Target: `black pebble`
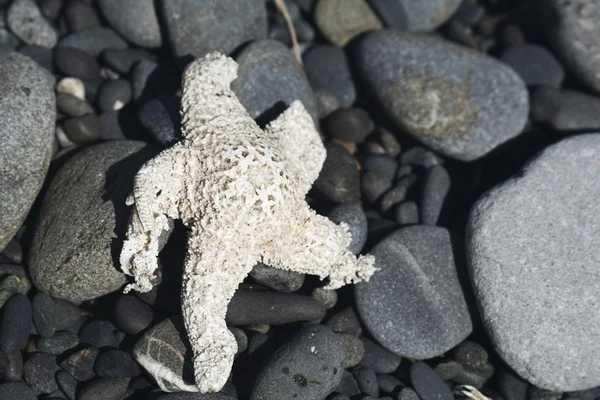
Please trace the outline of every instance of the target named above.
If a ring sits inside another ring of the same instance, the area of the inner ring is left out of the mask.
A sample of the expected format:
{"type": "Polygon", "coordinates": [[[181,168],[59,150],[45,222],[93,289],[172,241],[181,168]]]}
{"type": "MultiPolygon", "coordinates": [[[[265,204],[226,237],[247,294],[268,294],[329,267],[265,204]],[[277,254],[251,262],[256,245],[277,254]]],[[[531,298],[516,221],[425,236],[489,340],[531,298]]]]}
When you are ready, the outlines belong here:
{"type": "Polygon", "coordinates": [[[76,396],[78,381],[72,376],[68,373],[64,371],[59,371],[56,375],[56,380],[59,387],[64,394],[71,400],[75,400],[76,396]]]}
{"type": "Polygon", "coordinates": [[[397,393],[398,389],[404,386],[400,380],[393,375],[385,374],[379,374],[377,376],[380,392],[390,394],[397,393]]]}
{"type": "Polygon", "coordinates": [[[56,330],[62,330],[67,329],[77,322],[80,318],[80,312],[78,306],[72,303],[65,300],[58,299],[54,299],[56,319],[56,330]]]}
{"type": "Polygon", "coordinates": [[[525,400],[527,392],[528,384],[507,371],[502,370],[497,374],[495,378],[497,390],[502,396],[505,400],[525,400]]]}
{"type": "Polygon", "coordinates": [[[400,161],[401,165],[408,165],[419,166],[425,168],[429,168],[435,165],[439,164],[439,160],[437,156],[432,152],[428,150],[421,147],[416,146],[400,154],[400,161]]]}
{"type": "Polygon", "coordinates": [[[45,293],[37,293],[32,300],[32,307],[33,323],[36,330],[41,336],[46,337],[52,336],[56,330],[56,311],[54,302],[51,296],[45,293]]]}
{"type": "Polygon", "coordinates": [[[181,116],[179,112],[180,100],[177,96],[162,96],[148,100],[143,104],[138,113],[138,120],[148,133],[159,143],[163,145],[168,145],[180,139],[181,116]]]}
{"type": "Polygon", "coordinates": [[[410,369],[410,377],[412,385],[422,400],[453,400],[454,398],[452,392],[445,382],[441,378],[437,373],[423,362],[419,362],[412,365],[410,369]]]}
{"type": "Polygon", "coordinates": [[[398,224],[403,225],[411,225],[419,223],[419,212],[417,204],[413,201],[405,201],[397,205],[395,209],[395,219],[398,224]]]}
{"type": "Polygon", "coordinates": [[[25,295],[19,294],[15,294],[8,299],[3,308],[2,315],[0,319],[0,350],[9,353],[23,349],[27,343],[32,326],[32,310],[31,303],[25,295]]]}
{"type": "Polygon", "coordinates": [[[560,110],[561,105],[560,90],[551,87],[541,86],[536,88],[532,91],[530,103],[531,103],[531,107],[530,111],[533,121],[537,123],[544,123],[550,121],[560,110]]]}
{"type": "Polygon", "coordinates": [[[61,368],[72,375],[76,379],[81,382],[91,379],[96,375],[92,368],[99,353],[99,350],[93,347],[85,347],[70,355],[59,364],[61,368]]]}
{"type": "Polygon", "coordinates": [[[359,366],[353,369],[353,375],[361,392],[367,395],[378,397],[379,395],[379,386],[377,378],[375,372],[371,369],[363,366],[359,366]]]}
{"type": "Polygon", "coordinates": [[[329,327],[332,331],[341,333],[345,333],[353,335],[357,337],[362,333],[361,325],[355,312],[352,307],[347,307],[332,315],[326,323],[325,326],[329,327]]]}
{"type": "Polygon", "coordinates": [[[0,383],[0,400],[38,400],[37,393],[33,389],[26,385],[22,383],[16,382],[10,382],[6,383],[0,383]]]}
{"type": "Polygon", "coordinates": [[[386,27],[401,31],[404,31],[408,29],[408,18],[406,11],[402,2],[395,0],[369,0],[369,3],[373,9],[378,15],[384,23],[386,27]]]}
{"type": "Polygon", "coordinates": [[[115,340],[114,333],[116,329],[109,321],[92,320],[90,323],[83,327],[79,334],[80,340],[81,343],[88,344],[98,348],[106,346],[113,346],[115,340]]]}
{"type": "Polygon", "coordinates": [[[0,352],[0,379],[8,381],[18,381],[21,379],[23,372],[23,362],[22,355],[21,351],[13,351],[15,352],[9,353],[0,352]]]}
{"type": "Polygon", "coordinates": [[[97,379],[85,385],[82,389],[77,400],[120,400],[127,390],[130,378],[107,379],[101,378],[102,379],[97,379]]]}
{"type": "Polygon", "coordinates": [[[80,144],[94,141],[100,138],[102,134],[102,124],[99,118],[93,114],[89,114],[81,117],[70,118],[63,123],[63,128],[66,134],[71,141],[77,144],[80,144]]]}
{"type": "Polygon", "coordinates": [[[58,70],[62,73],[67,76],[80,78],[84,80],[95,80],[100,78],[100,70],[95,58],[86,52],[76,48],[59,46],[54,49],[54,62],[58,70]]]}
{"type": "Polygon", "coordinates": [[[80,117],[89,114],[93,114],[94,110],[91,105],[84,100],[78,98],[70,94],[61,92],[57,94],[56,99],[57,108],[59,112],[67,116],[72,117],[80,117]]]}
{"type": "Polygon", "coordinates": [[[248,338],[246,334],[242,329],[234,327],[230,327],[229,330],[231,331],[235,338],[237,345],[237,354],[239,354],[243,352],[247,349],[248,345],[248,338]]]}
{"type": "Polygon", "coordinates": [[[450,188],[451,181],[448,173],[444,167],[440,165],[436,165],[427,170],[424,178],[420,208],[420,213],[421,223],[425,225],[429,225],[433,226],[437,224],[439,218],[447,195],[450,188]]]}
{"type": "Polygon", "coordinates": [[[127,74],[136,63],[142,60],[150,60],[154,61],[155,57],[150,53],[142,49],[114,49],[108,48],[102,54],[102,60],[112,69],[121,74],[127,74]]]}
{"type": "Polygon", "coordinates": [[[40,3],[40,10],[42,13],[48,20],[53,21],[57,19],[64,5],[64,0],[42,0],[40,3]]]}
{"type": "Polygon", "coordinates": [[[68,5],[64,11],[64,15],[71,32],[75,32],[91,28],[97,28],[101,26],[98,16],[93,7],[80,1],[69,1],[68,5]]]}
{"type": "Polygon", "coordinates": [[[23,372],[24,378],[28,385],[39,392],[47,394],[59,389],[55,379],[55,372],[59,369],[56,363],[56,357],[53,355],[45,353],[34,353],[24,364],[24,368],[23,372]]]}
{"type": "Polygon", "coordinates": [[[327,157],[318,178],[312,187],[329,200],[336,203],[352,203],[360,201],[360,183],[359,174],[355,160],[344,146],[332,141],[328,141],[325,145],[327,152],[327,157]]]}
{"type": "Polygon", "coordinates": [[[120,296],[116,302],[113,312],[113,317],[117,327],[128,334],[136,334],[142,331],[148,327],[154,318],[154,313],[151,307],[136,297],[128,294],[120,296]]]}
{"type": "Polygon", "coordinates": [[[340,108],[329,115],[326,120],[326,128],[328,136],[332,138],[347,142],[361,143],[369,134],[374,129],[374,125],[367,112],[359,108],[340,108]]]}
{"type": "Polygon", "coordinates": [[[97,356],[94,368],[98,376],[105,378],[115,378],[134,377],[140,374],[140,369],[129,352],[118,350],[109,350],[97,356]]]}
{"type": "Polygon", "coordinates": [[[42,337],[38,338],[36,343],[39,351],[51,354],[58,355],[62,354],[66,351],[75,347],[79,344],[79,340],[78,336],[74,333],[69,331],[60,331],[49,337],[42,337]]]}
{"type": "Polygon", "coordinates": [[[25,45],[19,49],[19,53],[27,56],[35,61],[40,65],[49,71],[53,71],[53,59],[52,50],[48,48],[43,46],[31,45],[25,45]]]}
{"type": "Polygon", "coordinates": [[[123,79],[118,79],[116,80],[108,80],[102,85],[98,94],[98,104],[101,110],[104,111],[118,110],[130,102],[132,95],[132,91],[130,83],[123,79]]]}
{"type": "Polygon", "coordinates": [[[392,181],[381,174],[381,173],[373,171],[367,171],[361,178],[360,182],[361,188],[362,193],[371,204],[375,204],[381,197],[385,193],[392,187],[392,181]]]}
{"type": "Polygon", "coordinates": [[[361,337],[364,347],[364,354],[362,360],[360,361],[360,365],[373,369],[377,373],[391,373],[398,369],[401,361],[401,357],[391,352],[367,338],[365,337],[361,337]]]}

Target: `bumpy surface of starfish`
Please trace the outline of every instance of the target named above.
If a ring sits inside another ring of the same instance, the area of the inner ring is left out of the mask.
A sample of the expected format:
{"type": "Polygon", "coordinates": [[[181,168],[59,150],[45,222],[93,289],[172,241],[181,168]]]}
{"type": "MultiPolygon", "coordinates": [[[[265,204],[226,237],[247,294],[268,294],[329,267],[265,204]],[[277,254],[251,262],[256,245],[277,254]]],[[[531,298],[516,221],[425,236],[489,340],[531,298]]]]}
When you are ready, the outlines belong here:
{"type": "Polygon", "coordinates": [[[184,72],[182,106],[183,140],[146,163],[137,174],[129,203],[134,205],[120,260],[123,271],[136,279],[125,290],[149,291],[158,263],[157,257],[173,219],[181,219],[189,229],[187,253],[183,272],[182,311],[194,359],[195,383],[200,392],[218,392],[227,381],[237,348],[235,338],[226,326],[225,317],[228,303],[239,285],[258,261],[277,267],[330,279],[327,288],[334,289],[346,284],[368,279],[374,272],[374,257],[366,255],[357,258],[347,249],[352,237],[346,224],[337,225],[309,208],[304,197],[320,172],[326,153],[313,121],[300,102],[295,102],[263,131],[248,114],[229,86],[237,75],[237,64],[231,59],[216,52],[192,63],[184,72]]]}

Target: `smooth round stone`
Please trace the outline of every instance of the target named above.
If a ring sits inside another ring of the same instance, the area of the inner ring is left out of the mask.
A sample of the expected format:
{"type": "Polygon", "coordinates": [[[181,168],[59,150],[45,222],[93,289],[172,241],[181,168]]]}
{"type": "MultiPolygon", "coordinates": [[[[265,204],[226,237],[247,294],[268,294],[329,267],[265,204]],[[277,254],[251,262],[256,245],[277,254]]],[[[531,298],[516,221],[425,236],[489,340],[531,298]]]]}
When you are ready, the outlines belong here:
{"type": "Polygon", "coordinates": [[[364,160],[362,164],[363,170],[368,171],[375,172],[386,178],[388,180],[394,179],[398,165],[397,161],[392,157],[385,155],[368,155],[364,160]]]}
{"type": "Polygon", "coordinates": [[[34,61],[27,57],[13,52],[7,52],[0,57],[0,124],[0,135],[3,143],[0,147],[0,164],[5,172],[0,175],[0,204],[2,204],[2,217],[0,221],[0,248],[4,248],[13,237],[21,225],[42,186],[51,159],[54,136],[55,110],[54,84],[51,75],[34,61]]]}
{"type": "Polygon", "coordinates": [[[401,388],[404,386],[400,380],[393,375],[383,374],[377,374],[377,378],[379,385],[379,390],[384,393],[390,394],[399,392],[399,388],[401,388]]]}
{"type": "Polygon", "coordinates": [[[81,79],[72,77],[66,77],[59,81],[56,87],[56,92],[69,94],[81,100],[85,100],[85,85],[81,79]]]}
{"type": "Polygon", "coordinates": [[[101,24],[97,14],[94,8],[82,1],[69,1],[64,10],[64,16],[70,31],[75,32],[81,31],[87,29],[100,28],[101,24]]]}
{"type": "Polygon", "coordinates": [[[76,398],[78,381],[68,373],[64,371],[59,371],[56,375],[57,384],[62,392],[66,395],[68,399],[73,400],[77,399],[76,398]]]}
{"type": "Polygon", "coordinates": [[[0,400],[13,400],[17,399],[22,400],[36,400],[38,399],[36,391],[24,384],[19,382],[7,382],[5,383],[0,383],[0,400]]]}
{"type": "Polygon", "coordinates": [[[25,276],[19,276],[10,274],[7,276],[3,277],[0,283],[0,308],[3,307],[7,300],[13,295],[17,293],[21,294],[26,295],[31,288],[31,284],[25,276]]]}
{"type": "Polygon", "coordinates": [[[600,129],[600,98],[581,92],[573,90],[564,90],[559,93],[558,102],[558,111],[549,119],[549,123],[552,128],[558,131],[567,131],[564,133],[570,133],[570,131],[578,131],[580,132],[584,130],[593,131],[600,129]]]}
{"type": "Polygon", "coordinates": [[[48,187],[37,222],[29,254],[29,270],[35,286],[54,297],[74,301],[92,299],[119,289],[125,282],[125,277],[113,264],[112,242],[115,238],[115,227],[122,236],[128,219],[128,211],[124,201],[131,191],[133,178],[142,164],[157,154],[157,149],[146,147],[144,143],[124,140],[103,143],[88,148],[76,154],[63,164],[48,187]],[[119,168],[118,175],[112,172],[119,168]]]}
{"type": "Polygon", "coordinates": [[[56,330],[56,311],[53,299],[47,293],[39,293],[34,296],[32,303],[32,309],[33,323],[36,330],[41,336],[46,337],[52,336],[56,330]]]}
{"type": "Polygon", "coordinates": [[[75,333],[67,331],[60,331],[49,337],[41,337],[37,339],[36,344],[39,351],[55,355],[59,355],[70,349],[76,347],[79,343],[79,338],[75,333]]]}
{"type": "Polygon", "coordinates": [[[115,337],[114,335],[116,328],[108,321],[93,320],[88,324],[83,327],[79,333],[80,342],[84,344],[88,344],[97,348],[108,346],[113,346],[115,341],[115,337]]]}
{"type": "Polygon", "coordinates": [[[288,106],[295,100],[300,100],[316,122],[317,120],[317,106],[314,94],[301,65],[287,47],[280,43],[272,40],[262,40],[251,43],[235,58],[239,65],[238,78],[232,82],[231,87],[242,104],[253,118],[269,122],[279,115],[288,106]]]}
{"type": "Polygon", "coordinates": [[[532,92],[530,101],[531,105],[531,117],[534,122],[539,123],[545,123],[549,121],[558,114],[561,108],[561,91],[557,89],[549,87],[537,87],[532,92]]]}
{"type": "Polygon", "coordinates": [[[252,391],[250,400],[293,399],[300,400],[321,399],[331,393],[341,380],[345,355],[345,350],[337,335],[323,325],[315,325],[302,328],[294,337],[274,353],[261,370],[252,391]]]}
{"type": "Polygon", "coordinates": [[[23,373],[23,363],[22,354],[20,350],[19,350],[9,353],[0,352],[0,379],[7,381],[20,381],[23,373]]]}
{"type": "Polygon", "coordinates": [[[144,333],[134,346],[132,352],[135,359],[156,381],[163,391],[193,391],[197,390],[193,382],[193,366],[191,360],[192,351],[187,340],[187,333],[181,316],[173,316],[163,321],[144,333]]]}
{"type": "Polygon", "coordinates": [[[231,327],[228,329],[231,331],[235,338],[237,345],[237,350],[236,354],[239,354],[244,352],[248,347],[248,337],[244,331],[241,328],[231,327]]]}
{"type": "Polygon", "coordinates": [[[371,204],[375,204],[382,195],[388,191],[392,186],[392,181],[379,173],[374,171],[367,171],[362,177],[360,182],[361,186],[361,192],[371,204]]]}
{"type": "Polygon", "coordinates": [[[60,39],[58,46],[72,47],[84,51],[94,57],[96,57],[106,49],[123,49],[127,48],[127,43],[110,28],[101,27],[97,28],[90,28],[68,34],[60,39]]]}
{"type": "Polygon", "coordinates": [[[408,150],[401,153],[399,157],[400,164],[404,166],[416,166],[428,169],[429,168],[440,163],[440,159],[432,152],[424,148],[416,146],[408,150]]]}
{"type": "Polygon", "coordinates": [[[383,214],[388,213],[393,207],[406,199],[409,189],[414,185],[417,180],[416,175],[412,174],[403,177],[391,188],[382,196],[379,202],[379,208],[383,214]]]}
{"type": "MultiPolygon", "coordinates": [[[[369,0],[369,3],[387,28],[392,28],[401,31],[407,30],[409,22],[408,19],[407,11],[401,0],[369,0]]],[[[411,4],[411,8],[420,7],[418,4],[411,4]]]]}
{"type": "Polygon", "coordinates": [[[416,2],[409,0],[400,0],[406,13],[406,17],[408,24],[408,30],[413,31],[432,31],[447,21],[455,12],[461,3],[461,0],[427,0],[416,2]]]}
{"type": "Polygon", "coordinates": [[[554,392],[532,386],[529,386],[527,396],[528,400],[559,400],[563,397],[563,393],[558,392],[554,392]]]}
{"type": "Polygon", "coordinates": [[[573,136],[547,148],[527,165],[520,174],[490,191],[474,205],[467,226],[467,251],[472,282],[484,325],[499,355],[521,376],[536,386],[554,391],[572,391],[585,389],[600,385],[600,349],[597,345],[597,339],[600,334],[600,315],[597,311],[597,305],[600,301],[600,281],[589,278],[597,274],[598,246],[600,239],[598,224],[600,187],[597,177],[600,173],[600,133],[573,136]]]}
{"type": "Polygon", "coordinates": [[[312,187],[320,194],[330,201],[336,203],[355,203],[360,201],[360,182],[359,173],[356,165],[356,161],[344,146],[334,141],[328,141],[325,145],[327,156],[319,176],[312,187]]]}
{"type": "Polygon", "coordinates": [[[327,45],[320,45],[309,48],[303,55],[303,64],[309,81],[315,93],[323,92],[334,97],[340,107],[350,107],[356,99],[356,89],[351,74],[347,58],[345,52],[341,49],[335,46],[327,45]]]}
{"type": "Polygon", "coordinates": [[[374,125],[367,112],[359,108],[340,108],[329,115],[326,121],[326,131],[328,136],[333,139],[337,139],[342,141],[359,143],[362,142],[373,129],[374,125]]]}
{"type": "Polygon", "coordinates": [[[173,96],[163,96],[156,98],[150,99],[142,105],[138,113],[138,119],[140,123],[153,138],[160,144],[165,145],[169,145],[180,139],[180,133],[181,117],[179,112],[180,102],[180,98],[173,96]]]}
{"type": "Polygon", "coordinates": [[[376,258],[376,267],[381,269],[367,282],[355,285],[355,299],[358,312],[364,324],[370,333],[380,344],[396,354],[410,358],[423,359],[431,358],[442,354],[462,341],[471,333],[472,325],[463,293],[458,280],[449,233],[445,229],[425,226],[410,226],[396,231],[388,236],[370,251],[376,258]]]}
{"type": "Polygon", "coordinates": [[[143,49],[114,49],[110,48],[103,51],[101,55],[103,61],[113,70],[121,74],[127,74],[135,64],[142,60],[151,60],[155,61],[155,56],[143,49]]]}
{"type": "Polygon", "coordinates": [[[337,304],[338,298],[337,291],[330,289],[326,289],[322,287],[315,287],[311,293],[311,297],[319,302],[328,310],[332,308],[337,304]]]}
{"type": "Polygon", "coordinates": [[[80,400],[120,400],[126,392],[129,384],[130,378],[120,378],[116,379],[97,379],[85,385],[82,389],[77,399],[80,400]]]}
{"type": "Polygon", "coordinates": [[[543,47],[535,44],[522,44],[509,47],[501,55],[500,60],[511,66],[519,75],[528,86],[548,86],[558,88],[560,87],[564,78],[565,72],[563,67],[550,51],[543,47]]]}
{"type": "Polygon", "coordinates": [[[345,369],[342,374],[342,378],[340,382],[336,388],[335,387],[335,392],[340,394],[343,396],[342,399],[345,399],[361,395],[360,391],[354,378],[350,372],[345,369]]]}
{"type": "Polygon", "coordinates": [[[584,0],[567,1],[559,0],[548,0],[541,8],[547,37],[569,70],[586,84],[596,91],[600,91],[600,59],[596,57],[600,50],[600,42],[598,38],[600,34],[600,26],[596,23],[600,17],[600,4],[584,0]]]}
{"type": "Polygon", "coordinates": [[[134,296],[129,294],[120,296],[115,305],[113,313],[113,318],[118,328],[123,331],[129,334],[136,334],[142,331],[148,327],[154,318],[154,312],[151,307],[134,296]]]}
{"type": "Polygon", "coordinates": [[[25,45],[19,49],[19,53],[28,57],[32,59],[38,63],[42,67],[49,71],[53,71],[53,61],[52,50],[46,47],[35,45],[25,45]]]}
{"type": "Polygon", "coordinates": [[[35,2],[31,0],[14,0],[7,11],[6,20],[11,31],[22,40],[26,43],[51,48],[56,45],[58,36],[51,24],[44,18],[35,2]]]}
{"type": "Polygon", "coordinates": [[[438,364],[435,368],[435,372],[439,375],[442,380],[450,380],[455,378],[463,369],[462,365],[455,361],[450,361],[444,362],[438,364]]]}
{"type": "Polygon", "coordinates": [[[100,138],[102,134],[102,125],[100,119],[94,114],[88,114],[83,116],[71,118],[63,122],[62,126],[69,140],[77,144],[92,142],[100,138]]]}
{"type": "Polygon", "coordinates": [[[99,0],[98,3],[100,10],[111,26],[113,28],[126,39],[136,45],[142,47],[154,48],[161,47],[162,43],[160,28],[155,8],[155,2],[152,0],[99,0]]]}
{"type": "Polygon", "coordinates": [[[451,183],[450,176],[444,167],[440,165],[436,165],[427,170],[423,180],[420,207],[420,220],[423,225],[437,225],[441,213],[444,206],[444,203],[449,191],[451,183]]]}
{"type": "Polygon", "coordinates": [[[82,100],[70,94],[66,93],[58,93],[56,97],[57,110],[61,113],[68,116],[73,117],[80,117],[89,114],[93,114],[94,110],[91,105],[84,100],[82,100]]]}
{"type": "Polygon", "coordinates": [[[157,62],[150,60],[143,59],[136,64],[132,72],[132,88],[133,96],[136,101],[144,96],[150,94],[147,92],[153,92],[157,83],[155,78],[157,73],[159,70],[159,66],[157,62]]]}
{"type": "Polygon", "coordinates": [[[0,319],[0,350],[7,353],[23,349],[27,343],[32,326],[32,312],[31,303],[25,295],[17,293],[11,296],[3,307],[0,319]]]}
{"type": "Polygon", "coordinates": [[[395,219],[398,224],[403,225],[411,225],[419,223],[419,212],[418,207],[416,203],[412,201],[405,201],[398,204],[395,209],[395,219]]]}
{"type": "Polygon", "coordinates": [[[98,104],[102,111],[118,111],[131,101],[132,95],[132,88],[128,81],[121,79],[115,80],[107,80],[101,87],[98,96],[98,104]]]}
{"type": "Polygon", "coordinates": [[[96,359],[94,368],[98,376],[105,378],[113,378],[134,377],[140,374],[140,368],[134,360],[130,353],[119,350],[110,350],[99,355],[96,359]]]}
{"type": "Polygon", "coordinates": [[[375,398],[379,396],[379,387],[377,378],[375,373],[372,369],[361,366],[357,366],[353,371],[353,375],[361,392],[366,395],[375,397],[375,398]]]}
{"type": "Polygon", "coordinates": [[[83,382],[91,379],[96,375],[93,369],[94,364],[99,352],[99,350],[93,347],[85,347],[70,355],[60,363],[60,367],[71,375],[80,382],[83,382]]]}
{"type": "Polygon", "coordinates": [[[390,30],[368,33],[358,44],[355,59],[359,73],[387,114],[399,127],[423,143],[444,155],[463,161],[470,161],[480,158],[501,144],[518,135],[525,126],[529,110],[527,89],[521,78],[508,66],[484,54],[451,43],[439,38],[390,30]]]}
{"type": "Polygon", "coordinates": [[[59,299],[53,299],[55,307],[56,325],[56,330],[58,331],[63,330],[70,327],[78,321],[80,317],[80,312],[78,307],[74,304],[70,302],[59,299]]]}
{"type": "Polygon", "coordinates": [[[360,361],[360,365],[367,367],[373,370],[377,373],[391,373],[397,370],[401,362],[401,357],[389,351],[378,344],[365,337],[361,337],[364,349],[363,357],[360,361]]]}
{"type": "Polygon", "coordinates": [[[335,332],[342,333],[348,333],[353,335],[357,337],[362,333],[362,329],[359,321],[358,320],[357,316],[352,307],[347,307],[332,315],[326,323],[325,325],[335,332]]]}
{"type": "Polygon", "coordinates": [[[352,236],[352,240],[348,247],[348,249],[354,254],[359,254],[367,240],[367,233],[368,229],[366,216],[360,204],[361,203],[348,203],[338,205],[331,209],[327,215],[330,220],[338,224],[342,222],[346,223],[352,236]]]}
{"type": "Polygon", "coordinates": [[[23,374],[26,383],[36,391],[47,394],[59,389],[54,376],[59,368],[56,363],[56,357],[53,355],[45,353],[35,353],[25,362],[23,374]]]}
{"type": "Polygon", "coordinates": [[[417,393],[412,389],[407,387],[404,387],[398,394],[397,399],[400,400],[421,400],[421,399],[417,393]]]}
{"type": "Polygon", "coordinates": [[[62,74],[86,80],[94,80],[100,78],[100,69],[94,57],[82,50],[76,48],[64,46],[59,46],[54,49],[54,62],[57,68],[62,74]]]}
{"type": "Polygon", "coordinates": [[[310,297],[289,293],[241,289],[237,290],[229,304],[226,316],[226,320],[228,324],[233,326],[262,324],[277,325],[300,321],[307,321],[320,319],[324,316],[325,310],[322,304],[310,297]]]}
{"type": "Polygon", "coordinates": [[[378,143],[384,149],[384,153],[388,154],[389,156],[396,157],[400,154],[402,148],[400,144],[396,138],[391,132],[386,129],[382,127],[378,127],[374,135],[378,143]]]}
{"type": "Polygon", "coordinates": [[[345,368],[349,368],[355,366],[360,362],[363,357],[364,353],[364,346],[361,340],[355,336],[351,334],[345,333],[336,333],[338,336],[344,347],[346,355],[344,359],[343,366],[345,368]]]}
{"type": "Polygon", "coordinates": [[[339,47],[343,47],[351,40],[355,37],[365,32],[381,29],[383,27],[381,22],[369,5],[366,0],[319,0],[315,7],[314,15],[315,23],[322,35],[333,44],[339,47]]]}
{"type": "MultiPolygon", "coordinates": [[[[122,110],[117,111],[106,111],[101,114],[99,118],[100,118],[102,125],[102,140],[125,140],[126,138],[123,130],[128,130],[130,135],[132,131],[128,129],[130,125],[127,124],[131,121],[129,114],[122,110]]],[[[134,134],[137,130],[134,127],[134,134]]]]}
{"type": "Polygon", "coordinates": [[[272,267],[258,262],[253,268],[249,275],[257,282],[270,288],[282,292],[293,292],[300,289],[304,281],[304,274],[288,270],[272,267]]]}
{"type": "Polygon", "coordinates": [[[484,348],[476,343],[470,341],[466,341],[457,346],[453,351],[453,359],[460,363],[464,368],[478,369],[482,368],[487,363],[488,359],[488,355],[484,348]]]}
{"type": "Polygon", "coordinates": [[[253,40],[266,38],[267,32],[267,19],[265,3],[261,0],[240,1],[236,0],[220,0],[217,8],[213,2],[192,0],[169,0],[162,3],[162,13],[170,43],[176,58],[187,57],[199,58],[215,50],[228,55],[242,44],[253,40]],[[201,20],[197,16],[202,16],[201,20]]]}
{"type": "Polygon", "coordinates": [[[420,363],[413,364],[410,369],[410,378],[412,385],[422,400],[453,400],[454,397],[450,389],[437,373],[423,362],[418,362],[420,363]]]}

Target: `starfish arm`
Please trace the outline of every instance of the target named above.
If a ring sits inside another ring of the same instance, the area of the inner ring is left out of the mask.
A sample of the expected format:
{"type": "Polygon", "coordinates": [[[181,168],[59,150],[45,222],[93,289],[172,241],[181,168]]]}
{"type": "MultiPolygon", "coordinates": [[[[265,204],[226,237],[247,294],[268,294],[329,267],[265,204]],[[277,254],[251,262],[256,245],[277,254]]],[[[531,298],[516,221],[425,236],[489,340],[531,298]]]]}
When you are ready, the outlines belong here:
{"type": "Polygon", "coordinates": [[[192,231],[188,243],[188,255],[185,262],[182,293],[182,308],[184,320],[193,352],[195,382],[201,393],[220,391],[227,381],[230,374],[234,358],[237,351],[237,344],[233,335],[226,326],[225,318],[228,304],[239,285],[251,270],[258,257],[252,257],[252,247],[244,245],[243,241],[225,232],[215,235],[192,231]],[[225,243],[223,237],[229,238],[225,243]],[[234,244],[238,247],[234,248],[230,244],[234,244]]]}
{"type": "Polygon", "coordinates": [[[166,242],[173,227],[172,219],[179,218],[179,196],[184,183],[183,179],[187,152],[183,147],[178,145],[166,150],[145,164],[136,175],[134,183],[134,190],[128,200],[128,204],[133,205],[126,238],[120,256],[120,262],[123,272],[135,278],[135,282],[126,286],[125,293],[133,289],[143,292],[151,290],[154,273],[158,266],[158,254],[166,242]]]}
{"type": "Polygon", "coordinates": [[[299,191],[301,195],[306,195],[313,183],[317,179],[326,157],[326,151],[312,118],[300,101],[296,100],[291,104],[289,108],[280,115],[265,128],[265,132],[272,140],[277,142],[282,156],[286,159],[288,170],[294,171],[300,183],[299,191]]]}
{"type": "Polygon", "coordinates": [[[279,227],[278,239],[267,247],[261,249],[261,254],[265,263],[269,265],[302,273],[317,275],[322,279],[329,277],[329,282],[325,289],[336,289],[346,284],[369,280],[375,271],[374,264],[374,257],[370,255],[356,257],[347,249],[352,239],[347,224],[343,223],[338,225],[326,218],[317,214],[304,203],[298,202],[296,207],[282,217],[285,222],[279,227]]]}

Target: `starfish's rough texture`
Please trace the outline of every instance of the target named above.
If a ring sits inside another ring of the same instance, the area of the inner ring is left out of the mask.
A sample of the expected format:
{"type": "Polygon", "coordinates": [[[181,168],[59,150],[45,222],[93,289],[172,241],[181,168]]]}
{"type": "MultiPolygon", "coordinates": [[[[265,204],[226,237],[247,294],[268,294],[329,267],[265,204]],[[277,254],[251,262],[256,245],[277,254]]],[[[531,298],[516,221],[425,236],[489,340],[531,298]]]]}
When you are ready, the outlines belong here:
{"type": "Polygon", "coordinates": [[[183,278],[182,311],[194,357],[195,382],[200,392],[220,391],[229,376],[237,345],[225,322],[227,306],[239,284],[259,260],[271,266],[330,278],[327,288],[337,288],[346,284],[368,279],[374,272],[374,258],[370,256],[355,257],[347,248],[351,241],[351,235],[345,222],[338,225],[315,213],[305,202],[305,196],[318,175],[327,154],[310,116],[300,102],[295,102],[263,131],[248,114],[229,87],[237,74],[237,63],[216,52],[192,63],[184,72],[182,107],[183,140],[146,163],[136,176],[134,190],[129,200],[133,207],[129,228],[120,259],[123,271],[136,279],[125,290],[149,291],[157,264],[157,257],[173,219],[181,219],[188,228],[188,246],[183,278]]]}

